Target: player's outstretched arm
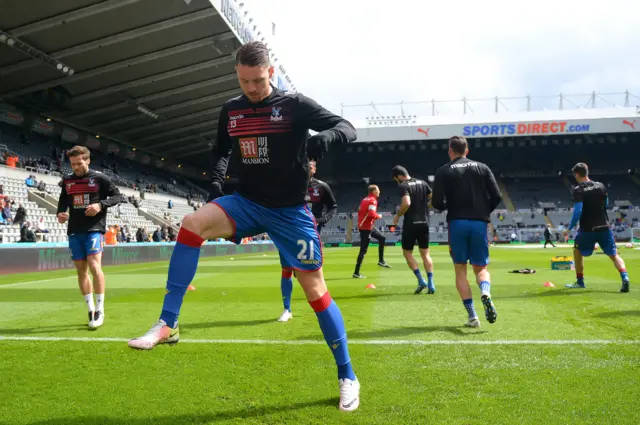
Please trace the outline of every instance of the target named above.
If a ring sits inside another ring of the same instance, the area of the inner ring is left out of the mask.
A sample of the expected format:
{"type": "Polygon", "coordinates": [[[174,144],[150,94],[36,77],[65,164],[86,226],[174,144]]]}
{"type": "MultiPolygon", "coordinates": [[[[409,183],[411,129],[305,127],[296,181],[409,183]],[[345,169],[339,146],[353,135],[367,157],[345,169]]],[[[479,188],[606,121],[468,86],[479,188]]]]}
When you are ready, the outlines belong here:
{"type": "Polygon", "coordinates": [[[104,192],[107,196],[107,199],[101,200],[100,205],[103,209],[106,208],[113,207],[119,204],[126,202],[126,197],[121,193],[117,187],[109,177],[105,175],[102,175],[101,178],[102,183],[105,189],[104,192]]]}
{"type": "Polygon", "coordinates": [[[442,172],[438,171],[435,176],[434,181],[431,203],[434,209],[441,211],[447,210],[445,196],[444,177],[442,172]]]}
{"type": "Polygon", "coordinates": [[[229,161],[232,151],[232,144],[228,132],[228,113],[224,105],[221,109],[218,124],[218,130],[215,143],[212,149],[212,170],[211,187],[208,202],[223,195],[223,188],[229,161]]]}
{"type": "Polygon", "coordinates": [[[494,175],[489,167],[485,165],[485,169],[486,185],[488,191],[489,199],[489,203],[490,211],[493,212],[497,207],[502,199],[502,195],[494,175]]]}
{"type": "Polygon", "coordinates": [[[323,153],[327,152],[329,143],[336,143],[347,144],[356,140],[357,136],[356,130],[349,121],[325,109],[312,99],[301,94],[297,94],[299,102],[299,117],[307,128],[319,132],[308,140],[308,146],[309,156],[318,159],[322,157],[323,153]]]}

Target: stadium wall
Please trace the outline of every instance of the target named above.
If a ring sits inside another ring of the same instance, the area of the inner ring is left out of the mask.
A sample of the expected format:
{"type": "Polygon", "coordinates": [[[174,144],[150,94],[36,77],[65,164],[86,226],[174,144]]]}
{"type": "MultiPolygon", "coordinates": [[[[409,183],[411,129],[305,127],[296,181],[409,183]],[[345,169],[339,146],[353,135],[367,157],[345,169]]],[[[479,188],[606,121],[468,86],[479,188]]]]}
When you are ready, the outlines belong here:
{"type": "MultiPolygon", "coordinates": [[[[3,245],[0,249],[0,274],[7,274],[33,272],[75,268],[70,256],[68,245],[60,243],[41,244],[12,244],[3,245]]],[[[121,245],[105,246],[102,261],[104,265],[121,265],[163,261],[168,261],[172,254],[175,243],[130,243],[121,245]]],[[[275,250],[275,245],[270,242],[237,245],[229,243],[208,243],[202,246],[201,257],[211,257],[252,253],[260,253],[275,250]]]]}

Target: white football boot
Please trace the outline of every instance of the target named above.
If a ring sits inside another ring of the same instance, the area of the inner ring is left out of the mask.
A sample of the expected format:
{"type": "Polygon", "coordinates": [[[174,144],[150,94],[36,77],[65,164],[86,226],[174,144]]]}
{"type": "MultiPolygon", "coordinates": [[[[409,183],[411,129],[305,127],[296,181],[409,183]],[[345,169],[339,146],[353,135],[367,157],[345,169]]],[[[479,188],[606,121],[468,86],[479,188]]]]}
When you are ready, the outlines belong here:
{"type": "Polygon", "coordinates": [[[172,345],[177,343],[179,340],[179,327],[173,329],[168,326],[164,320],[158,320],[145,335],[128,341],[128,346],[132,348],[147,350],[154,348],[157,344],[168,344],[172,345]]]}
{"type": "Polygon", "coordinates": [[[348,412],[356,410],[359,406],[360,400],[359,396],[360,394],[360,384],[358,380],[353,381],[345,378],[346,379],[339,379],[340,393],[339,409],[342,411],[348,412]]]}
{"type": "Polygon", "coordinates": [[[276,320],[279,322],[286,322],[292,319],[292,313],[288,310],[284,310],[280,317],[276,320]]]}

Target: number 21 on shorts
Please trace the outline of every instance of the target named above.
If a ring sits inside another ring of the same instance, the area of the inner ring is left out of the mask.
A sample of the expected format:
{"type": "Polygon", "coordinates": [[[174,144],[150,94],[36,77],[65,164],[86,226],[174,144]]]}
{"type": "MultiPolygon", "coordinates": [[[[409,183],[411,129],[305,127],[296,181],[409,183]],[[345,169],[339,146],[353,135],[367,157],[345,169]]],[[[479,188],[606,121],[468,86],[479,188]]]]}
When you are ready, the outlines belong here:
{"type": "Polygon", "coordinates": [[[313,240],[307,241],[301,239],[297,241],[297,245],[301,247],[297,255],[297,260],[314,260],[314,245],[313,240]],[[308,250],[308,256],[306,255],[308,250]]]}

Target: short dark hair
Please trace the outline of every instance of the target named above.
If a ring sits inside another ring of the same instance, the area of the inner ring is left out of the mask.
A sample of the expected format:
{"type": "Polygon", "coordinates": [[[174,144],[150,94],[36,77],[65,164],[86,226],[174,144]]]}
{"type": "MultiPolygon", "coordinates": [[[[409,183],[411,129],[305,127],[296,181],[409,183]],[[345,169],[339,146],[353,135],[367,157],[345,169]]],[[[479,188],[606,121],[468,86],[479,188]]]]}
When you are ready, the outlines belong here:
{"type": "Polygon", "coordinates": [[[268,67],[270,66],[269,51],[266,45],[259,41],[251,41],[241,46],[236,55],[236,65],[243,65],[252,67],[259,66],[268,67]]]}
{"type": "Polygon", "coordinates": [[[377,185],[376,185],[373,184],[368,186],[368,193],[371,194],[375,191],[379,189],[377,185]]]}
{"type": "Polygon", "coordinates": [[[392,177],[397,177],[402,176],[407,177],[409,174],[406,168],[402,166],[398,165],[397,165],[393,167],[392,172],[392,177]]]}
{"type": "Polygon", "coordinates": [[[75,146],[66,153],[69,158],[74,157],[81,156],[83,160],[87,160],[90,159],[90,153],[89,149],[83,146],[82,146],[76,145],[78,146],[75,146]]]}
{"type": "Polygon", "coordinates": [[[575,165],[572,169],[573,174],[575,174],[581,177],[587,177],[589,172],[589,170],[587,164],[580,162],[575,165]]]}
{"type": "Polygon", "coordinates": [[[449,147],[455,154],[464,155],[468,147],[468,143],[466,138],[462,136],[454,136],[449,139],[449,147]]]}

